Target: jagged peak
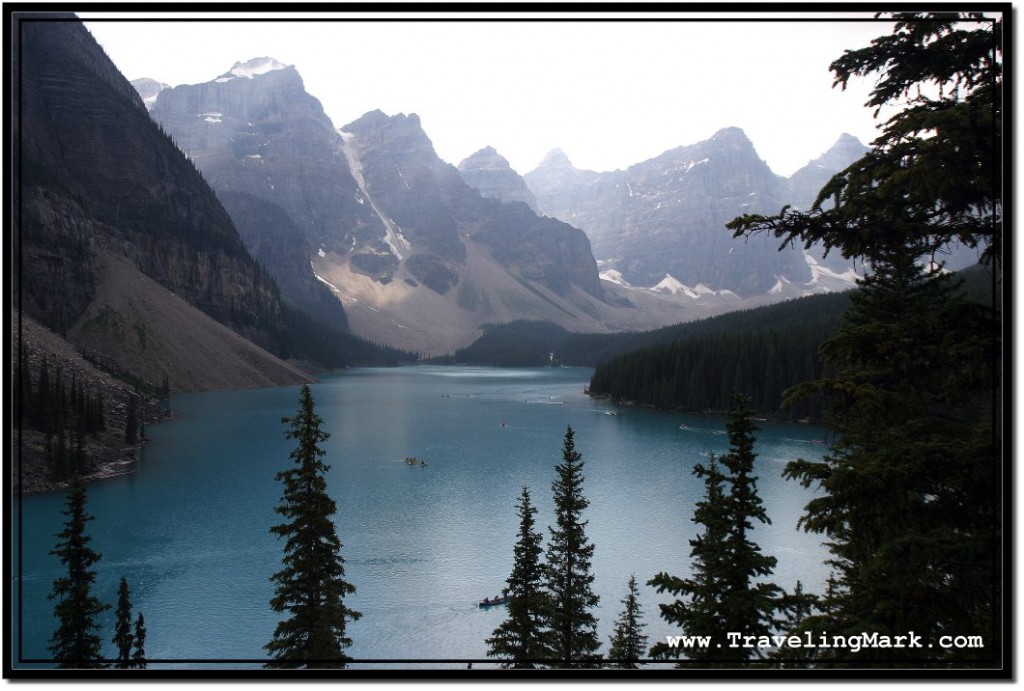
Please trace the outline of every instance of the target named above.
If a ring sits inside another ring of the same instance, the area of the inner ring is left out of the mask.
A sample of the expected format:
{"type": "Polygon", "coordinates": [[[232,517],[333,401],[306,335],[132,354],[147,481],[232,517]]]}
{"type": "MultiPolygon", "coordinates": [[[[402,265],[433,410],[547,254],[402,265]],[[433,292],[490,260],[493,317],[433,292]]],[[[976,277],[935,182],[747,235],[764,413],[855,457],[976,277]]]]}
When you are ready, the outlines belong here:
{"type": "Polygon", "coordinates": [[[741,128],[734,126],[730,126],[718,130],[711,138],[710,141],[718,143],[723,143],[752,144],[750,140],[741,128]]]}
{"type": "Polygon", "coordinates": [[[551,167],[567,167],[572,168],[573,166],[567,154],[560,148],[554,148],[545,155],[538,167],[538,168],[551,167]]]}
{"type": "Polygon", "coordinates": [[[512,169],[507,159],[500,155],[494,147],[490,146],[486,146],[463,159],[457,166],[459,170],[474,169],[512,169]]]}
{"type": "Polygon", "coordinates": [[[289,66],[282,63],[271,57],[257,57],[249,60],[236,62],[231,69],[218,77],[215,81],[220,82],[228,81],[235,78],[244,78],[251,79],[256,76],[279,70],[287,69],[289,66]]]}

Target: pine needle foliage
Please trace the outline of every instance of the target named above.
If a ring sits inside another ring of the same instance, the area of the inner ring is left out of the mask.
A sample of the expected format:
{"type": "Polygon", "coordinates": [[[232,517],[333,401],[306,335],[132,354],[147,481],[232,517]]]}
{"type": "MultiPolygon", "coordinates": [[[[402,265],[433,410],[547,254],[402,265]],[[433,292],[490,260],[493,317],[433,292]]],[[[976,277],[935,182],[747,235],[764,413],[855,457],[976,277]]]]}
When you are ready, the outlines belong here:
{"type": "Polygon", "coordinates": [[[273,659],[267,668],[344,668],[350,657],[344,652],[353,643],[346,632],[347,622],[362,615],[345,605],[344,598],[355,592],[355,586],[346,581],[340,541],[331,517],[336,513],[336,503],[327,492],[326,475],[330,467],[323,462],[324,451],[321,445],[330,435],[321,430],[322,420],[315,412],[313,399],[309,386],[303,386],[300,393],[299,411],[295,417],[281,419],[289,427],[285,436],[298,442],[290,456],[294,462],[293,466],[277,473],[276,479],[284,485],[282,500],[274,510],[284,518],[284,522],[271,528],[272,534],[285,539],[283,566],[271,579],[276,585],[275,594],[270,603],[273,611],[290,615],[277,623],[272,641],[264,646],[273,659]]]}

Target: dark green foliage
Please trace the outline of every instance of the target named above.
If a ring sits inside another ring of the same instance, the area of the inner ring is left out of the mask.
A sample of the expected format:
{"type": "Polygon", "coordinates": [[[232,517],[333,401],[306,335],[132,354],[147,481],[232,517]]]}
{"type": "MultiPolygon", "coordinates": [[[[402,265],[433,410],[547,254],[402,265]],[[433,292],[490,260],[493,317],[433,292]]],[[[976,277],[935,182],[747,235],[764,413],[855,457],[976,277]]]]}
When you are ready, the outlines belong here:
{"type": "MultiPolygon", "coordinates": [[[[893,34],[875,39],[869,47],[848,51],[831,65],[838,86],[857,76],[877,75],[869,106],[900,109],[886,121],[872,151],[828,182],[810,213],[783,212],[775,217],[744,216],[730,223],[736,235],[769,232],[788,243],[819,243],[865,261],[871,268],[841,328],[822,350],[834,374],[796,388],[793,397],[810,392],[827,396],[829,421],[838,439],[821,462],[795,461],[787,465],[786,475],[818,490],[800,523],[805,529],[828,536],[833,574],[819,613],[803,620],[803,629],[841,634],[871,631],[884,635],[926,630],[930,636],[983,635],[984,649],[879,649],[873,657],[891,664],[926,661],[1000,666],[1003,623],[1001,619],[1001,419],[1002,139],[1002,22],[973,15],[943,14],[896,14],[893,34]],[[978,248],[990,270],[988,291],[962,290],[957,279],[924,265],[952,242],[978,248]]],[[[830,649],[821,656],[857,661],[847,650],[830,649]]]]}
{"type": "Polygon", "coordinates": [[[552,486],[556,516],[556,527],[549,527],[550,539],[547,549],[545,570],[549,608],[546,619],[548,655],[552,667],[594,667],[600,659],[597,651],[600,645],[597,634],[597,620],[590,610],[598,604],[599,598],[592,589],[594,577],[590,570],[594,549],[585,534],[586,523],[581,514],[590,505],[582,490],[584,477],[582,455],[575,450],[573,429],[568,427],[564,438],[562,463],[556,466],[558,477],[552,486]]]}
{"type": "MultiPolygon", "coordinates": [[[[630,352],[687,338],[760,330],[794,324],[806,324],[812,328],[817,321],[823,319],[836,322],[848,303],[847,294],[817,295],[768,306],[734,312],[648,331],[607,334],[586,334],[569,332],[554,323],[519,320],[503,324],[484,325],[483,335],[471,345],[443,358],[435,358],[436,362],[500,366],[543,366],[549,364],[552,355],[555,364],[592,367],[630,352]]],[[[728,406],[727,396],[723,409],[728,406]]]]}
{"type": "Polygon", "coordinates": [[[285,436],[299,443],[290,455],[295,464],[275,476],[284,486],[282,501],[274,510],[287,521],[271,528],[273,534],[286,539],[283,568],[270,579],[277,585],[270,605],[275,612],[288,612],[290,617],[278,622],[272,641],[265,646],[274,660],[265,666],[277,668],[344,668],[349,658],[343,651],[352,644],[346,633],[347,620],[356,620],[362,615],[344,605],[344,597],[355,592],[355,587],[344,579],[344,561],[341,555],[341,545],[332,518],[336,511],[336,503],[327,492],[325,477],[330,468],[321,460],[325,452],[319,445],[330,436],[321,430],[322,419],[315,412],[313,399],[308,385],[301,388],[299,413],[293,418],[285,418],[281,421],[289,426],[285,436]]]}
{"type": "MultiPolygon", "coordinates": [[[[703,479],[705,487],[704,499],[696,504],[692,520],[703,527],[701,534],[690,540],[691,578],[681,578],[661,571],[647,583],[662,593],[667,592],[678,598],[672,602],[659,605],[662,618],[679,629],[682,635],[711,636],[712,646],[693,648],[687,651],[689,659],[699,661],[718,658],[714,645],[726,646],[725,633],[729,630],[718,599],[725,591],[730,565],[728,556],[722,547],[727,539],[730,526],[728,513],[724,508],[726,501],[725,477],[716,457],[712,454],[707,465],[695,464],[694,475],[703,479]]],[[[671,648],[665,643],[658,643],[650,650],[653,657],[679,656],[681,649],[671,648]]]]}
{"type": "Polygon", "coordinates": [[[132,631],[132,617],[129,586],[126,579],[122,577],[119,584],[118,599],[115,616],[115,631],[112,640],[118,651],[116,668],[125,669],[131,667],[131,655],[134,638],[132,631]]]}
{"type": "Polygon", "coordinates": [[[637,669],[640,660],[646,656],[648,637],[643,633],[642,610],[638,601],[639,592],[635,574],[629,579],[627,596],[622,600],[623,608],[618,619],[615,623],[613,633],[610,639],[610,644],[608,656],[609,661],[613,666],[625,669],[637,669]]]}
{"type": "Polygon", "coordinates": [[[67,570],[65,575],[55,579],[49,599],[55,600],[54,614],[58,621],[58,627],[50,640],[49,650],[60,668],[96,668],[105,666],[101,661],[101,637],[95,632],[99,629],[98,616],[110,607],[91,594],[96,575],[93,567],[102,556],[88,546],[92,538],[86,534],[86,523],[94,519],[86,511],[86,491],[75,475],[68,490],[64,514],[67,518],[64,530],[57,534],[58,542],[50,554],[57,556],[67,570]]]}
{"type": "MultiPolygon", "coordinates": [[[[782,635],[799,635],[806,630],[804,624],[810,620],[811,616],[816,614],[820,608],[820,598],[812,593],[806,593],[803,589],[802,581],[798,580],[792,593],[784,593],[779,600],[779,609],[781,616],[779,623],[779,630],[782,635]]],[[[785,661],[806,661],[815,658],[815,648],[793,647],[781,647],[770,656],[774,659],[785,661]]]]}
{"type": "MultiPolygon", "coordinates": [[[[803,528],[829,536],[837,586],[822,604],[826,614],[816,624],[834,631],[859,628],[893,634],[906,630],[985,634],[987,651],[944,651],[957,657],[989,656],[998,637],[992,626],[999,602],[993,598],[1000,530],[998,439],[992,426],[993,362],[988,357],[997,347],[992,314],[956,295],[954,278],[941,274],[927,274],[908,257],[894,257],[867,279],[843,326],[823,350],[837,366],[836,377],[802,386],[793,395],[812,390],[829,393],[831,423],[839,435],[822,462],[794,461],[786,467],[787,476],[820,489],[823,495],[809,502],[803,528]]],[[[935,660],[939,651],[892,651],[900,661],[912,656],[935,660]]]]}
{"type": "MultiPolygon", "coordinates": [[[[649,583],[660,592],[668,592],[681,599],[660,606],[664,620],[676,625],[684,635],[711,636],[711,646],[687,649],[690,659],[706,661],[715,666],[732,666],[747,659],[756,649],[729,646],[726,633],[735,632],[756,636],[769,635],[775,631],[775,613],[780,605],[781,589],[767,581],[776,566],[776,558],[763,554],[749,534],[756,523],[770,523],[756,489],[756,477],[752,475],[756,454],[754,450],[756,426],[752,422],[747,397],[735,394],[727,428],[730,444],[729,453],[720,460],[712,456],[707,466],[696,464],[693,473],[705,481],[705,496],[694,511],[693,521],[704,528],[700,535],[691,540],[692,576],[686,579],[659,572],[649,583]]],[[[651,652],[656,656],[677,655],[684,650],[658,643],[651,652]]]]}
{"type": "Polygon", "coordinates": [[[813,208],[807,213],[785,209],[776,217],[746,215],[728,224],[735,236],[768,231],[788,244],[822,242],[826,248],[840,250],[844,256],[871,259],[878,253],[899,247],[916,257],[939,255],[950,242],[983,249],[987,260],[1001,256],[1002,205],[1002,23],[973,13],[963,16],[954,13],[896,14],[893,34],[875,39],[869,47],[847,51],[831,65],[836,85],[844,86],[855,76],[878,75],[867,106],[901,108],[882,125],[882,133],[872,144],[874,150],[835,176],[821,191],[813,208]],[[834,202],[830,208],[822,209],[826,201],[834,202]]]}
{"type": "Polygon", "coordinates": [[[145,648],[146,635],[147,635],[143,613],[140,612],[135,623],[133,639],[134,643],[132,654],[132,667],[138,669],[145,669],[147,666],[145,648]]]}
{"type": "Polygon", "coordinates": [[[418,356],[413,353],[371,343],[342,330],[334,329],[318,321],[300,309],[282,303],[281,312],[282,328],[279,334],[277,347],[274,353],[281,357],[307,360],[327,369],[338,369],[350,366],[390,365],[417,361],[418,356]]]}
{"type": "Polygon", "coordinates": [[[541,562],[542,548],[542,535],[534,530],[536,509],[532,506],[528,489],[523,487],[518,508],[520,523],[518,538],[514,550],[513,569],[507,581],[509,598],[507,618],[487,640],[489,656],[501,659],[503,668],[531,669],[546,656],[547,649],[544,626],[545,614],[548,610],[547,595],[544,588],[544,570],[541,562]]]}

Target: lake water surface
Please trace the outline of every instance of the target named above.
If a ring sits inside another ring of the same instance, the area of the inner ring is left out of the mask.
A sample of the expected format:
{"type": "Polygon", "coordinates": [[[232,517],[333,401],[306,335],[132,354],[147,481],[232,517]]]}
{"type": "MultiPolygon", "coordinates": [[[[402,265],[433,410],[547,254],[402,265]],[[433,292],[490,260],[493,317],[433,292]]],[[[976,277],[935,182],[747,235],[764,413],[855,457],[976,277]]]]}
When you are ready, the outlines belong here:
{"type": "MultiPolygon", "coordinates": [[[[551,491],[567,425],[573,427],[584,462],[587,534],[595,549],[592,569],[601,603],[596,613],[604,653],[632,573],[640,584],[646,631],[652,643],[679,632],[659,618],[658,603],[668,599],[644,584],[659,571],[688,575],[693,506],[704,490],[691,468],[707,453],[728,450],[723,419],[617,407],[584,395],[590,369],[500,369],[421,366],[391,369],[356,369],[312,385],[316,409],[331,437],[324,445],[347,579],[358,589],[346,602],[364,616],[349,626],[355,668],[405,669],[459,667],[486,657],[485,640],[506,616],[504,607],[479,609],[478,600],[499,593],[510,571],[518,524],[515,506],[523,486],[529,486],[543,533],[553,522],[551,491]],[[413,454],[428,466],[411,468],[402,459],[413,454]]],[[[274,589],[269,577],[281,567],[282,543],[269,532],[282,489],[274,474],[289,465],[294,442],[285,438],[281,418],[297,412],[298,386],[175,396],[170,403],[177,419],[146,428],[151,441],[135,474],[88,485],[89,534],[101,555],[95,595],[114,605],[119,578],[128,578],[135,612],[144,613],[148,631],[146,650],[152,668],[243,669],[260,667],[278,617],[268,606],[274,589]]],[[[822,593],[827,574],[820,537],[798,531],[795,525],[811,493],[780,476],[785,463],[798,457],[819,458],[823,448],[811,443],[821,428],[762,422],[756,449],[758,488],[773,524],[757,528],[754,539],[779,562],[773,580],[788,590],[800,579],[808,591],[822,593]]],[[[47,646],[55,626],[48,594],[62,566],[49,554],[63,525],[64,494],[26,495],[15,508],[13,572],[15,667],[50,658],[47,646]]],[[[112,609],[101,633],[109,641],[114,626],[112,609]]]]}

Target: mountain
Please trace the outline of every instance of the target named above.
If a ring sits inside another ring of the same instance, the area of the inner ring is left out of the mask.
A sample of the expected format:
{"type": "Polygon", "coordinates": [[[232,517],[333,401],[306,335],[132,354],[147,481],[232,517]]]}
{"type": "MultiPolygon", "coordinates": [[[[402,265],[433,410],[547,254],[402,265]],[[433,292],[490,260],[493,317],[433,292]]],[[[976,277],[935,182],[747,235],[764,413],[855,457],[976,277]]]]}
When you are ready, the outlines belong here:
{"type": "MultiPolygon", "coordinates": [[[[161,90],[149,110],[216,191],[249,249],[276,279],[284,297],[322,316],[328,307],[323,294],[309,291],[311,281],[342,305],[351,331],[373,341],[421,352],[444,352],[473,341],[483,324],[522,318],[549,319],[577,331],[649,328],[685,318],[685,306],[671,296],[625,296],[603,284],[586,233],[557,219],[539,216],[527,204],[488,197],[467,184],[459,170],[439,158],[417,115],[370,112],[337,130],[315,97],[307,93],[297,71],[268,57],[241,62],[213,81],[161,90]]],[[[476,157],[476,169],[500,170],[502,159],[496,154],[476,157]]]]}
{"type": "Polygon", "coordinates": [[[74,15],[49,14],[20,16],[20,44],[14,49],[15,102],[14,117],[16,175],[20,183],[15,210],[13,300],[23,314],[63,337],[109,368],[153,385],[173,371],[177,390],[291,383],[310,379],[265,350],[278,345],[281,308],[276,285],[250,257],[227,213],[196,170],[150,118],[141,99],[74,15]],[[236,367],[241,358],[251,365],[243,372],[236,367]]]}
{"type": "Polygon", "coordinates": [[[161,91],[171,87],[169,85],[150,78],[140,78],[130,82],[132,86],[138,93],[147,107],[152,105],[161,91]]]}
{"type": "Polygon", "coordinates": [[[788,202],[796,209],[809,210],[821,189],[834,175],[865,155],[870,149],[852,135],[844,133],[829,149],[820,156],[810,161],[788,178],[788,202]]]}
{"type": "Polygon", "coordinates": [[[508,202],[521,202],[526,204],[536,213],[538,202],[523,178],[510,167],[509,162],[492,147],[485,147],[463,160],[458,166],[459,172],[466,183],[480,192],[482,196],[508,202]]]}
{"type": "MultiPolygon", "coordinates": [[[[772,173],[741,129],[730,127],[697,144],[678,147],[626,169],[602,173],[576,169],[561,150],[552,151],[525,179],[543,212],[586,230],[605,276],[621,284],[665,289],[664,282],[715,293],[723,291],[748,299],[758,296],[792,296],[823,289],[814,265],[821,264],[820,254],[805,255],[801,247],[778,251],[778,242],[766,236],[734,241],[724,224],[743,213],[777,213],[796,193],[804,200],[816,181],[810,172],[791,182],[772,173]]],[[[813,165],[813,171],[823,171],[852,155],[854,147],[847,137],[813,165]]],[[[838,266],[829,266],[833,275],[853,279],[838,266]]]]}

